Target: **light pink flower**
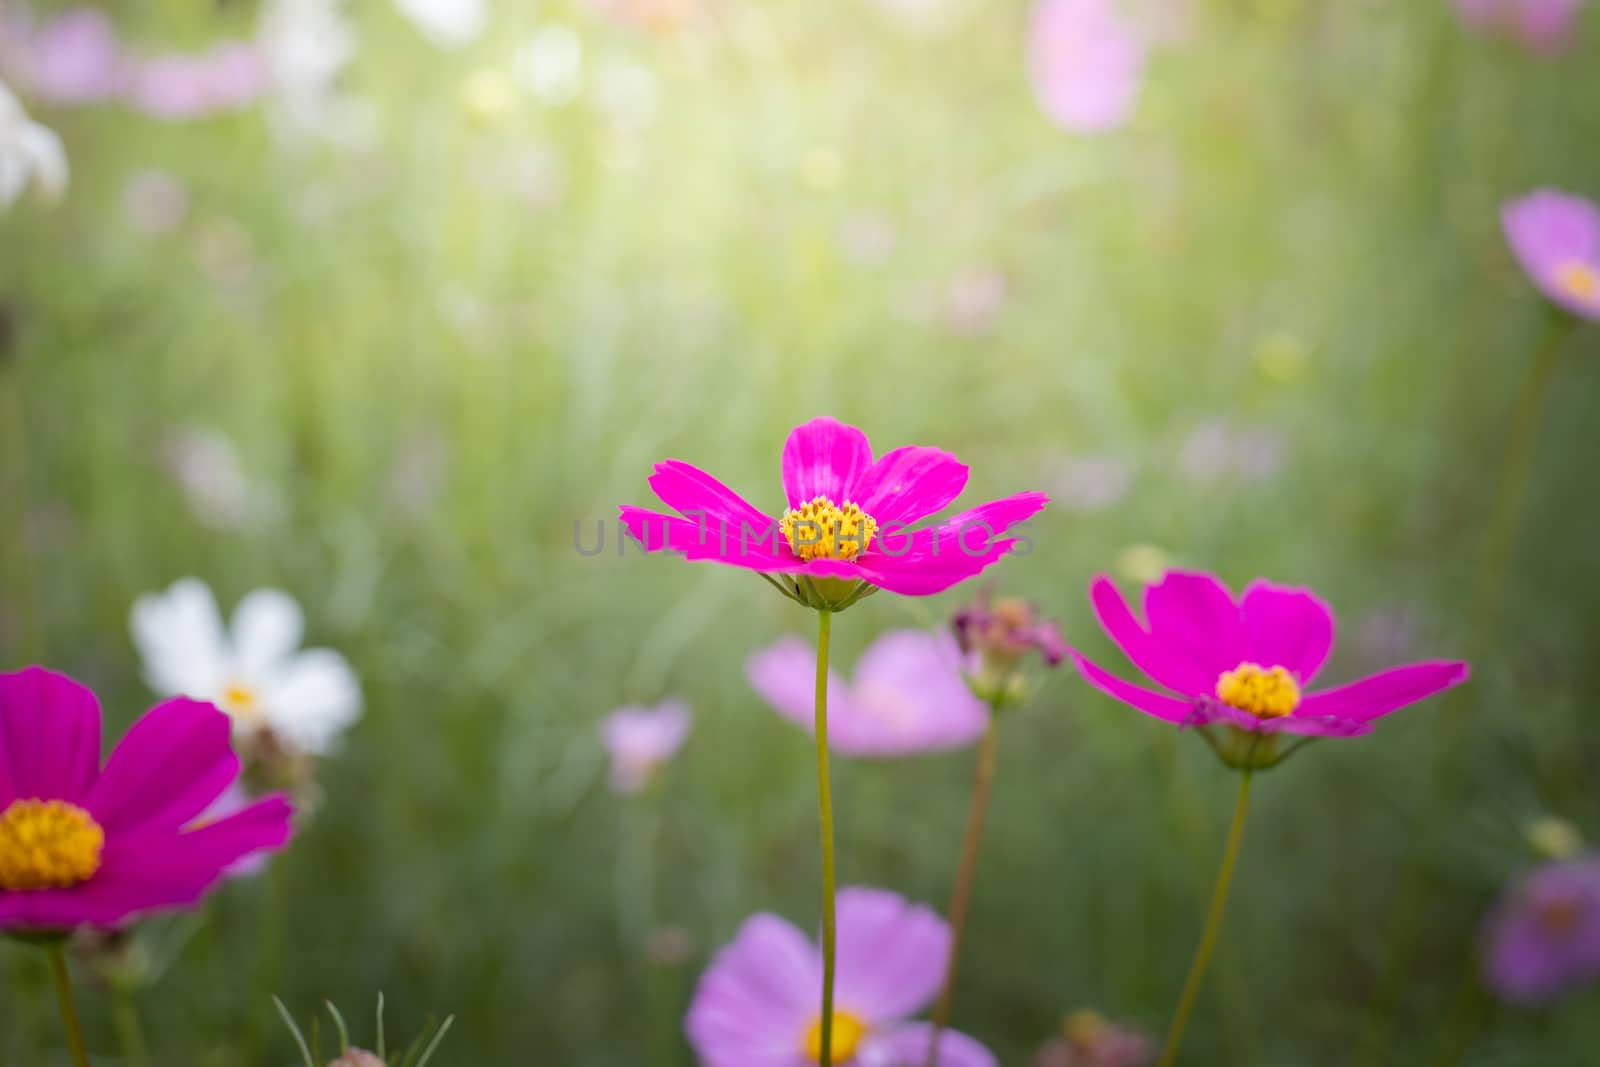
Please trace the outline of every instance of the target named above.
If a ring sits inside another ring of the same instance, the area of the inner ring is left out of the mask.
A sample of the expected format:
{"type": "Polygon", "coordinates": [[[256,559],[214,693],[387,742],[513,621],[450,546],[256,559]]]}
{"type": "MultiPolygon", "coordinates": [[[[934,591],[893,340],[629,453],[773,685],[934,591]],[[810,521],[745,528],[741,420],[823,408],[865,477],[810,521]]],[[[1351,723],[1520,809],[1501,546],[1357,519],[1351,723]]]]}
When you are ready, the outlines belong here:
{"type": "MultiPolygon", "coordinates": [[[[941,987],[950,950],[950,928],[937,914],[888,891],[848,887],[837,894],[838,919],[836,993],[831,1045],[835,1067],[922,1067],[931,1041],[930,1026],[906,1021],[931,1004],[941,987]]],[[[685,1023],[690,1041],[704,1067],[815,1067],[820,1051],[820,1000],[822,965],[820,952],[797,928],[773,914],[759,913],[745,922],[732,943],[720,951],[699,982],[685,1023]]],[[[996,1059],[973,1038],[946,1030],[939,1046],[940,1067],[996,1067],[996,1059]]]]}
{"type": "Polygon", "coordinates": [[[1577,31],[1577,19],[1585,0],[1455,0],[1454,5],[1463,22],[1480,32],[1495,33],[1515,39],[1534,52],[1550,55],[1564,51],[1570,44],[1577,31]]]}
{"type": "Polygon", "coordinates": [[[692,713],[682,701],[667,701],[655,707],[625,707],[612,712],[602,723],[600,729],[601,739],[611,758],[611,782],[613,790],[626,794],[638,793],[647,786],[659,768],[673,757],[686,739],[692,726],[692,713]]]}
{"type": "Polygon", "coordinates": [[[677,516],[629,506],[619,509],[624,527],[650,552],[671,550],[693,561],[705,560],[788,578],[783,591],[804,603],[821,595],[837,610],[876,588],[913,596],[933,595],[980,573],[1008,553],[1017,541],[998,535],[1038,513],[1048,501],[1044,493],[1024,492],[962,512],[938,526],[912,531],[910,527],[951,505],[965,487],[969,469],[946,451],[907,445],[875,458],[865,433],[830,418],[817,418],[791,431],[782,454],[782,480],[790,509],[776,521],[705,472],[677,459],[658,463],[648,483],[677,516]],[[844,590],[822,588],[833,580],[844,590]]]}
{"type": "Polygon", "coordinates": [[[1550,189],[1540,189],[1521,199],[1506,204],[1502,212],[1503,225],[1509,245],[1526,273],[1547,297],[1572,313],[1593,320],[1600,320],[1600,209],[1589,200],[1550,189]]]}
{"type": "Polygon", "coordinates": [[[63,104],[82,104],[110,99],[120,94],[128,82],[129,64],[121,50],[112,21],[102,12],[92,8],[73,8],[61,13],[30,32],[25,28],[18,33],[22,40],[20,51],[21,80],[33,94],[49,102],[63,104]]]}
{"type": "MultiPolygon", "coordinates": [[[[828,734],[831,748],[851,756],[890,758],[958,748],[971,744],[985,731],[989,712],[965,684],[961,654],[950,634],[907,629],[883,634],[861,656],[853,679],[848,682],[830,669],[828,688],[828,734]]],[[[788,637],[750,657],[745,671],[752,686],[780,715],[809,730],[814,729],[815,649],[798,638],[788,637]]]]}
{"type": "Polygon", "coordinates": [[[1334,643],[1336,621],[1327,605],[1310,591],[1256,580],[1237,599],[1221,581],[1209,574],[1171,571],[1145,592],[1143,625],[1137,620],[1109,578],[1096,578],[1089,593],[1101,626],[1138,670],[1176,696],[1142,688],[1113,676],[1076,652],[1072,657],[1088,682],[1103,692],[1151,716],[1180,725],[1224,724],[1252,734],[1293,734],[1346,737],[1370,732],[1378,718],[1466,681],[1469,665],[1458,661],[1431,661],[1395,668],[1346,685],[1302,694],[1329,657],[1334,643]]]}
{"type": "Polygon", "coordinates": [[[1048,118],[1071,133],[1102,133],[1121,127],[1132,115],[1143,81],[1147,47],[1136,30],[1120,13],[1112,0],[1040,0],[1032,12],[1028,49],[1034,91],[1048,118]]]}
{"type": "Polygon", "coordinates": [[[129,96],[133,105],[153,117],[172,120],[196,119],[248,107],[261,97],[269,88],[269,74],[265,63],[255,47],[239,42],[224,42],[203,53],[160,56],[139,61],[134,67],[129,96]]]}

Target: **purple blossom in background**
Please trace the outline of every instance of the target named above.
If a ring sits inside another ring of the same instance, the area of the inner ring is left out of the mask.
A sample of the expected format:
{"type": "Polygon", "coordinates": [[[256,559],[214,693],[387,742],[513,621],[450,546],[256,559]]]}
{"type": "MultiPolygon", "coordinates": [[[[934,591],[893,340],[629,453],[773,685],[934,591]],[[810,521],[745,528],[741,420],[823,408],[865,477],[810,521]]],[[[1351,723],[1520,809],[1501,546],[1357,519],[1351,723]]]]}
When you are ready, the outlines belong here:
{"type": "Polygon", "coordinates": [[[1514,1003],[1530,1005],[1551,1001],[1581,986],[1600,981],[1600,856],[1590,855],[1582,858],[1546,864],[1523,878],[1505,896],[1486,924],[1483,969],[1484,982],[1501,998],[1514,1003]]]}
{"type": "MultiPolygon", "coordinates": [[[[888,891],[848,887],[837,894],[838,949],[835,1009],[831,1043],[832,1062],[840,1067],[921,1067],[929,1050],[930,1026],[906,1021],[932,1003],[942,984],[950,949],[950,928],[936,913],[888,891]]],[[[745,921],[732,943],[719,952],[699,982],[685,1023],[689,1039],[704,1067],[815,1067],[821,1051],[820,1025],[821,953],[799,929],[775,915],[760,913],[745,921]]],[[[976,1041],[962,1034],[946,1030],[938,1048],[941,1067],[996,1067],[996,1059],[976,1041]]]]}
{"type": "Polygon", "coordinates": [[[1134,26],[1122,16],[1111,0],[1043,0],[1034,7],[1029,34],[1028,55],[1034,91],[1047,117],[1068,132],[1092,134],[1112,131],[1130,119],[1142,86],[1147,48],[1134,26]]]}
{"type": "MultiPolygon", "coordinates": [[[[850,683],[830,671],[828,687],[828,734],[831,748],[845,755],[884,758],[959,748],[975,742],[987,726],[988,711],[966,686],[962,654],[950,634],[910,630],[885,632],[863,653],[850,683]]],[[[814,729],[815,650],[799,638],[787,637],[749,658],[746,674],[752,686],[780,715],[809,730],[814,729]]]]}
{"type": "Polygon", "coordinates": [[[269,88],[269,73],[263,58],[253,46],[239,42],[223,42],[200,54],[175,54],[142,60],[135,64],[129,96],[132,105],[155,118],[174,120],[194,119],[245,108],[256,102],[269,88]]]}
{"type": "Polygon", "coordinates": [[[667,701],[655,707],[624,707],[613,712],[601,723],[600,736],[611,758],[611,785],[616,792],[624,794],[638,793],[648,786],[659,768],[672,758],[687,738],[692,725],[692,713],[682,701],[667,701]]]}
{"type": "Polygon", "coordinates": [[[35,29],[18,28],[13,31],[19,42],[13,62],[19,68],[18,79],[30,92],[48,102],[60,104],[83,104],[108,100],[121,94],[129,83],[129,64],[121,49],[111,20],[103,13],[93,8],[74,8],[57,15],[35,29]]]}
{"type": "Polygon", "coordinates": [[[1050,477],[1053,500],[1068,510],[1083,513],[1101,511],[1113,506],[1124,498],[1132,485],[1133,472],[1129,464],[1113,455],[1067,457],[1056,464],[1050,477]]]}
{"type": "Polygon", "coordinates": [[[1045,1044],[1039,1051],[1032,1067],[1144,1067],[1155,1060],[1157,1045],[1151,1037],[1135,1029],[1112,1022],[1092,1010],[1072,1013],[1064,1022],[1061,1036],[1045,1044]]]}
{"type": "Polygon", "coordinates": [[[1178,456],[1178,466],[1191,481],[1207,487],[1228,479],[1246,482],[1265,481],[1276,475],[1284,465],[1287,443],[1282,433],[1268,426],[1237,427],[1222,419],[1211,419],[1198,426],[1183,443],[1178,456]]]}
{"type": "Polygon", "coordinates": [[[1528,276],[1551,300],[1572,313],[1593,320],[1600,320],[1600,209],[1589,200],[1552,189],[1540,189],[1523,198],[1506,204],[1502,211],[1503,226],[1510,247],[1528,276]]]}
{"type": "Polygon", "coordinates": [[[1577,20],[1585,0],[1454,0],[1454,5],[1463,22],[1480,32],[1495,33],[1514,38],[1534,52],[1551,55],[1564,51],[1575,37],[1577,20]]]}

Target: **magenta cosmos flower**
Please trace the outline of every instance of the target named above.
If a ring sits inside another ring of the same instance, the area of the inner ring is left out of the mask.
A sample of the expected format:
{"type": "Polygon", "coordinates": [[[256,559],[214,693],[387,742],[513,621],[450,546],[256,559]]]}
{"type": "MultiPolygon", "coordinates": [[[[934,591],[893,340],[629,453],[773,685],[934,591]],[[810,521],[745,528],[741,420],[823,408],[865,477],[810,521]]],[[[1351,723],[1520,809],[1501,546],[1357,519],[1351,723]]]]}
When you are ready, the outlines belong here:
{"type": "Polygon", "coordinates": [[[1549,55],[1561,52],[1569,45],[1576,32],[1577,18],[1585,0],[1455,0],[1455,7],[1463,22],[1479,31],[1502,34],[1516,39],[1533,51],[1549,55]]]}
{"type": "Polygon", "coordinates": [[[1172,571],[1145,591],[1143,624],[1139,623],[1109,578],[1096,578],[1089,593],[1100,624],[1137,669],[1175,695],[1149,690],[1117,678],[1074,651],[1073,659],[1091,686],[1156,718],[1186,726],[1226,725],[1242,732],[1250,743],[1243,755],[1274,759],[1270,744],[1256,751],[1255,738],[1280,734],[1345,737],[1371,732],[1376,719],[1466,680],[1469,666],[1458,661],[1433,661],[1395,668],[1354,683],[1317,692],[1304,692],[1331,654],[1336,626],[1329,606],[1309,591],[1256,580],[1237,599],[1221,581],[1209,574],[1172,571]]]}
{"type": "Polygon", "coordinates": [[[1485,983],[1506,1001],[1528,1005],[1549,1002],[1579,987],[1600,981],[1600,855],[1545,864],[1524,878],[1506,896],[1487,924],[1483,968],[1485,983]]]}
{"type": "MultiPolygon", "coordinates": [[[[906,1021],[932,1003],[942,983],[950,946],[950,928],[937,914],[888,891],[853,888],[838,893],[838,964],[832,1046],[835,1067],[922,1067],[929,1049],[930,1026],[906,1021]]],[[[690,1040],[704,1067],[811,1067],[821,1059],[818,995],[823,962],[816,947],[794,925],[765,912],[747,920],[731,943],[719,952],[697,986],[685,1026],[690,1040]]],[[[974,1039],[948,1030],[941,1037],[938,1060],[943,1067],[995,1067],[996,1059],[974,1039]]]]}
{"type": "MultiPolygon", "coordinates": [[[[897,757],[963,747],[976,741],[987,727],[988,711],[967,686],[963,676],[963,657],[951,635],[909,630],[884,633],[862,654],[853,679],[848,682],[830,670],[828,686],[828,739],[831,747],[842,754],[863,757],[897,757]]],[[[787,637],[751,656],[745,671],[752,686],[781,716],[809,730],[814,729],[813,703],[816,672],[816,649],[797,638],[787,637]]]]}
{"type": "Polygon", "coordinates": [[[197,829],[192,826],[237,777],[240,763],[230,748],[230,720],[213,706],[184,699],[165,701],[136,721],[101,770],[101,713],[94,694],[72,679],[36,667],[0,675],[0,931],[35,934],[61,933],[83,925],[110,927],[152,910],[192,906],[241,858],[282,847],[290,837],[292,809],[284,798],[268,798],[197,829]]]}
{"type": "Polygon", "coordinates": [[[655,707],[625,707],[612,712],[601,724],[600,735],[611,761],[611,785],[615,791],[625,794],[639,793],[650,783],[659,769],[674,756],[686,739],[692,726],[692,715],[688,706],[680,701],[667,701],[655,707]]]}
{"type": "Polygon", "coordinates": [[[621,523],[649,551],[673,550],[690,560],[707,560],[783,577],[780,589],[805,605],[837,611],[879,588],[911,596],[933,595],[977,574],[1006,554],[1017,541],[997,536],[1040,511],[1048,500],[1042,492],[1021,493],[962,512],[936,527],[910,531],[911,526],[950,505],[965,487],[969,469],[946,451],[920,446],[903,446],[875,459],[865,433],[830,418],[817,418],[792,430],[782,452],[782,479],[789,508],[775,520],[705,472],[677,459],[657,464],[649,483],[660,499],[679,513],[675,516],[629,506],[621,507],[621,523]]]}
{"type": "Polygon", "coordinates": [[[1550,189],[1540,189],[1524,198],[1507,203],[1502,212],[1504,230],[1513,251],[1526,273],[1550,299],[1574,314],[1593,320],[1600,320],[1600,209],[1589,200],[1550,189]]]}
{"type": "Polygon", "coordinates": [[[1073,133],[1102,133],[1121,127],[1131,117],[1142,85],[1147,49],[1134,27],[1122,17],[1112,0],[1042,0],[1033,10],[1028,47],[1034,92],[1047,116],[1060,127],[1073,133]]]}

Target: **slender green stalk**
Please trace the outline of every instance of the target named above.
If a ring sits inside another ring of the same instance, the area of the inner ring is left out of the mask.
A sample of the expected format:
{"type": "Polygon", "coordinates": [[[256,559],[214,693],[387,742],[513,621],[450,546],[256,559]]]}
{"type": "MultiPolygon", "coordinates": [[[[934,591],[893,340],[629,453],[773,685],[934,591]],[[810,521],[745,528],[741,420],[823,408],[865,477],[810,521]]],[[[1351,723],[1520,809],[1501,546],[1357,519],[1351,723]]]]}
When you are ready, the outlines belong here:
{"type": "Polygon", "coordinates": [[[819,609],[819,632],[815,692],[815,727],[823,890],[822,938],[823,962],[823,978],[821,1003],[819,1067],[832,1067],[833,1011],[836,947],[834,834],[829,763],[827,705],[828,668],[831,612],[819,609]]]}
{"type": "Polygon", "coordinates": [[[949,914],[951,929],[950,950],[942,989],[934,1011],[928,1049],[925,1061],[926,1067],[938,1067],[941,1038],[949,1022],[960,953],[965,931],[981,842],[983,836],[996,764],[998,710],[991,704],[988,724],[979,749],[973,793],[949,914]]]}
{"type": "Polygon", "coordinates": [[[1240,791],[1201,940],[1194,957],[1169,1030],[1158,1067],[1171,1067],[1176,1061],[1188,1020],[1195,1004],[1208,964],[1218,938],[1242,838],[1247,809],[1252,772],[1247,769],[1241,772],[1240,791]]]}
{"type": "Polygon", "coordinates": [[[125,1061],[132,1067],[148,1067],[150,1061],[148,1048],[136,1002],[132,990],[120,985],[114,992],[112,1007],[113,1021],[125,1061]]]}
{"type": "Polygon", "coordinates": [[[49,960],[61,1014],[66,1032],[69,1047],[76,1067],[89,1067],[90,1063],[72,989],[63,943],[58,941],[44,947],[49,960]]]}

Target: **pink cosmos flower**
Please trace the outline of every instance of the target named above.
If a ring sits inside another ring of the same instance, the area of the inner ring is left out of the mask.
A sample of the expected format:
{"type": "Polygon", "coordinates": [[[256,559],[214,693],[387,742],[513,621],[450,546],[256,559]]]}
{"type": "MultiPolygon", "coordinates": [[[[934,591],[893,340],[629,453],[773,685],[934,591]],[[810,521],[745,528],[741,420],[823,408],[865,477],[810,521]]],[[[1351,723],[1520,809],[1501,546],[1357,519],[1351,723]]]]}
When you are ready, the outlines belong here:
{"type": "Polygon", "coordinates": [[[1518,883],[1506,896],[1488,922],[1483,963],[1485,983],[1506,1001],[1523,1004],[1545,1003],[1584,985],[1600,982],[1600,856],[1594,855],[1543,865],[1518,883]]]}
{"type": "Polygon", "coordinates": [[[253,46],[239,42],[224,42],[201,54],[176,54],[143,60],[135,65],[129,95],[133,105],[153,117],[171,120],[193,119],[247,107],[264,94],[269,86],[269,74],[263,58],[253,46]]]}
{"type": "Polygon", "coordinates": [[[1569,45],[1576,32],[1576,21],[1585,0],[1455,0],[1455,7],[1462,21],[1478,31],[1502,34],[1517,39],[1530,50],[1548,55],[1559,53],[1569,45]]]}
{"type": "Polygon", "coordinates": [[[1329,606],[1309,591],[1256,580],[1237,599],[1221,581],[1209,574],[1171,571],[1145,591],[1145,624],[1139,623],[1109,578],[1099,577],[1091,584],[1090,597],[1101,626],[1141,672],[1176,695],[1155,692],[1118,679],[1074,651],[1073,659],[1091,686],[1156,718],[1183,725],[1225,724],[1251,735],[1355,736],[1372,731],[1376,719],[1467,680],[1469,669],[1463,661],[1431,661],[1395,668],[1347,685],[1315,692],[1304,692],[1326,661],[1334,644],[1335,622],[1329,606]]]}
{"type": "Polygon", "coordinates": [[[1115,1023],[1092,1011],[1078,1011],[1067,1017],[1062,1028],[1062,1036],[1040,1048],[1032,1067],[1144,1067],[1155,1060],[1157,1045],[1149,1036],[1133,1028],[1115,1023]]]}
{"type": "Polygon", "coordinates": [[[1509,244],[1526,273],[1550,299],[1572,313],[1591,320],[1600,320],[1600,208],[1586,199],[1550,189],[1538,189],[1527,197],[1507,203],[1502,210],[1503,225],[1509,244]]]}
{"type": "MultiPolygon", "coordinates": [[[[963,747],[976,741],[987,727],[988,711],[968,688],[963,676],[963,657],[950,634],[909,630],[884,633],[864,652],[849,683],[830,670],[828,689],[828,731],[830,748],[849,756],[890,758],[963,747]]],[[[815,649],[798,638],[788,637],[751,656],[745,671],[752,686],[781,716],[809,730],[814,730],[815,649]]]]}
{"type": "MultiPolygon", "coordinates": [[[[930,1026],[906,1021],[934,1001],[942,982],[950,946],[950,928],[937,914],[888,891],[854,888],[839,891],[836,1000],[831,1045],[835,1067],[922,1067],[929,1048],[930,1026]]],[[[797,928],[776,916],[762,912],[746,921],[731,944],[721,950],[699,982],[686,1022],[688,1036],[704,1067],[810,1067],[819,1062],[821,1040],[818,995],[823,961],[817,949],[797,928]]],[[[996,1067],[996,1060],[978,1041],[948,1030],[941,1037],[938,1060],[943,1067],[996,1067]]]]}
{"type": "Polygon", "coordinates": [[[157,705],[131,727],[102,770],[100,765],[101,715],[95,695],[74,680],[36,667],[0,675],[0,931],[65,932],[82,925],[115,926],[151,910],[192,906],[242,857],[283,846],[290,838],[292,809],[283,797],[268,798],[197,830],[191,825],[238,775],[240,762],[231,750],[229,718],[211,705],[179,698],[157,705]]]}
{"type": "Polygon", "coordinates": [[[121,50],[112,22],[103,12],[90,8],[73,8],[61,13],[31,32],[23,28],[20,54],[21,80],[32,93],[47,101],[62,104],[81,104],[105,100],[119,95],[126,86],[129,72],[128,63],[121,50]]]}
{"type": "Polygon", "coordinates": [[[1112,0],[1041,0],[1033,10],[1028,47],[1034,92],[1047,116],[1066,131],[1089,134],[1107,132],[1125,124],[1131,116],[1143,82],[1147,48],[1132,24],[1123,18],[1112,0]]]}
{"type": "Polygon", "coordinates": [[[621,522],[648,551],[672,550],[691,560],[709,560],[759,572],[789,576],[783,591],[801,602],[836,610],[879,588],[911,596],[933,595],[977,574],[1004,556],[1017,541],[996,536],[1039,512],[1048,501],[1044,493],[1024,492],[965,511],[934,527],[910,532],[907,528],[952,504],[965,486],[969,469],[948,452],[921,446],[903,446],[875,459],[865,433],[830,418],[817,418],[791,431],[782,453],[782,477],[789,509],[776,521],[699,468],[674,459],[657,464],[649,483],[661,500],[680,513],[674,516],[630,506],[621,507],[621,522]]]}
{"type": "Polygon", "coordinates": [[[647,786],[659,768],[673,757],[686,739],[692,725],[692,713],[682,701],[667,701],[655,707],[625,707],[612,712],[602,723],[600,729],[601,739],[611,758],[611,785],[616,792],[627,794],[639,793],[647,786]]]}

